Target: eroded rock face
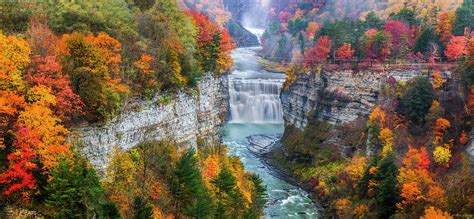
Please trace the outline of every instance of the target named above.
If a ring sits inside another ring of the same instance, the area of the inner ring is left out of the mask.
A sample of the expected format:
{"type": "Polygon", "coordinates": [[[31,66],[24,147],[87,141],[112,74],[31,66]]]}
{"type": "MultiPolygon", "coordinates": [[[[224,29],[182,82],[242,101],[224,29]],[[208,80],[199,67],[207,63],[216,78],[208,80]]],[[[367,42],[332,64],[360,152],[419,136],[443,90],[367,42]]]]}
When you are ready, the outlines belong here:
{"type": "Polygon", "coordinates": [[[196,94],[190,94],[180,93],[172,97],[170,101],[163,101],[163,96],[157,96],[152,100],[144,101],[140,101],[133,107],[134,109],[123,113],[106,124],[100,125],[91,125],[82,127],[75,131],[73,136],[77,138],[83,145],[82,151],[89,159],[91,163],[97,170],[102,171],[106,168],[110,154],[115,146],[128,150],[146,140],[154,140],[171,139],[191,147],[196,145],[197,138],[201,138],[211,140],[216,140],[219,126],[224,122],[227,109],[227,102],[228,96],[227,81],[226,77],[216,78],[208,74],[200,80],[196,94]]]}
{"type": "Polygon", "coordinates": [[[282,93],[281,97],[283,106],[283,115],[286,126],[293,126],[301,130],[305,128],[308,122],[308,118],[313,117],[334,125],[339,125],[352,122],[361,117],[367,117],[370,113],[372,109],[379,101],[379,93],[383,85],[386,84],[389,78],[393,78],[397,81],[407,81],[417,76],[429,76],[426,72],[419,70],[393,69],[393,70],[381,72],[375,71],[366,71],[355,73],[351,70],[346,70],[327,72],[323,72],[319,75],[312,75],[308,74],[300,77],[286,90],[282,93]]]}
{"type": "Polygon", "coordinates": [[[259,41],[258,37],[243,27],[240,23],[236,21],[231,19],[225,25],[225,26],[228,30],[230,35],[235,41],[236,42],[238,47],[248,47],[257,46],[259,45],[259,41]]]}

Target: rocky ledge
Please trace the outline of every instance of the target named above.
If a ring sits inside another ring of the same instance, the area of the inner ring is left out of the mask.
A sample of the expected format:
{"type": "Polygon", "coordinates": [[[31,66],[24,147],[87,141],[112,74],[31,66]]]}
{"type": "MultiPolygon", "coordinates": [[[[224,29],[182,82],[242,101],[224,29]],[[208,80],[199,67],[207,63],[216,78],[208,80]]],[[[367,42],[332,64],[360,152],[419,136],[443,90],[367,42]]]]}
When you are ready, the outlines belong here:
{"type": "Polygon", "coordinates": [[[248,136],[247,139],[249,141],[249,145],[248,149],[253,153],[259,156],[269,153],[272,149],[274,145],[278,142],[281,137],[281,135],[251,135],[253,136],[248,136]]]}
{"type": "Polygon", "coordinates": [[[118,116],[105,124],[95,124],[77,128],[72,136],[82,143],[82,151],[89,159],[91,163],[99,172],[104,170],[107,165],[109,157],[114,147],[118,147],[127,150],[137,145],[146,140],[156,140],[169,139],[186,145],[192,147],[197,145],[198,138],[210,140],[216,140],[218,137],[218,128],[224,122],[227,109],[228,90],[226,77],[216,78],[210,74],[201,79],[196,90],[195,94],[179,93],[171,97],[163,96],[157,96],[151,100],[147,100],[137,101],[134,105],[132,110],[122,113],[118,116]]]}
{"type": "MultiPolygon", "coordinates": [[[[367,71],[355,72],[351,70],[346,70],[323,72],[319,75],[307,74],[299,77],[287,90],[283,91],[281,96],[283,108],[285,126],[292,126],[301,130],[305,128],[308,123],[308,118],[314,118],[335,125],[339,125],[352,122],[361,117],[367,117],[379,100],[379,95],[383,86],[393,79],[399,82],[405,82],[417,76],[424,76],[429,77],[428,72],[421,69],[393,69],[385,71],[367,71]]],[[[443,72],[445,77],[450,77],[451,72],[443,72]]]]}

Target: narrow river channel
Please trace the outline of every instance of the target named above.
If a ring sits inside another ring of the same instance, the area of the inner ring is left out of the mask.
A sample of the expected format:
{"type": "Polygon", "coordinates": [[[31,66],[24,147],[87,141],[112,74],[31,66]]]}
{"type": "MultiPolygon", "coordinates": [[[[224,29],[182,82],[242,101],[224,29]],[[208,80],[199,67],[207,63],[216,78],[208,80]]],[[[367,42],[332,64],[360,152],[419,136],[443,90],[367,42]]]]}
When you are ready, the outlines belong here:
{"type": "Polygon", "coordinates": [[[265,218],[318,218],[316,206],[305,191],[288,183],[283,180],[278,178],[276,173],[248,150],[249,143],[246,137],[254,135],[281,135],[283,131],[282,107],[279,96],[283,82],[285,78],[284,74],[273,73],[263,70],[257,61],[256,51],[258,51],[258,47],[252,48],[240,48],[235,50],[232,56],[234,60],[234,68],[232,72],[229,76],[229,89],[230,121],[223,127],[222,134],[222,142],[228,146],[231,155],[239,156],[243,163],[247,171],[253,172],[259,175],[267,187],[267,205],[265,209],[265,218]]]}

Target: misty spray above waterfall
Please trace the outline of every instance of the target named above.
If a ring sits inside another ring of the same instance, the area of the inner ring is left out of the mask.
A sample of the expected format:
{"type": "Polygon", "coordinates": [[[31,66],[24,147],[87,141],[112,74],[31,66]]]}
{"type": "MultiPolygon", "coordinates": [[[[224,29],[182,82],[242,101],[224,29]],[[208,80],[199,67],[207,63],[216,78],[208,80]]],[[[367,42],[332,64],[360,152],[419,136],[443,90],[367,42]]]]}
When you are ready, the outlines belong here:
{"type": "Polygon", "coordinates": [[[283,81],[282,79],[239,79],[235,78],[230,80],[229,81],[229,99],[231,122],[234,123],[283,123],[282,114],[282,106],[279,95],[282,87],[283,81]]]}

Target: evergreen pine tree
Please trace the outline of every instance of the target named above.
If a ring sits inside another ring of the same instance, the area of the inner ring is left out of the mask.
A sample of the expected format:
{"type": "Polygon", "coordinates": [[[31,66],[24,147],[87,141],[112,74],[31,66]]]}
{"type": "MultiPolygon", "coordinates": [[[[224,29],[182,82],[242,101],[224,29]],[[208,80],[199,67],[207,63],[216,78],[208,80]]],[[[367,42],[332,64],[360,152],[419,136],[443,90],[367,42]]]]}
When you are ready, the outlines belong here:
{"type": "Polygon", "coordinates": [[[46,214],[55,218],[88,218],[97,216],[98,212],[100,212],[100,202],[103,196],[103,192],[98,178],[93,168],[90,167],[85,159],[75,155],[72,160],[61,159],[57,167],[51,170],[50,174],[52,179],[45,187],[46,196],[45,205],[50,211],[46,212],[46,214]]]}
{"type": "Polygon", "coordinates": [[[194,149],[189,149],[182,154],[181,158],[177,161],[176,168],[173,172],[173,179],[170,186],[173,194],[176,198],[175,209],[183,209],[183,214],[190,217],[197,218],[207,217],[212,214],[212,200],[207,189],[204,184],[201,174],[197,166],[197,161],[194,149]]]}
{"type": "Polygon", "coordinates": [[[373,174],[370,173],[370,169],[375,166],[377,166],[378,160],[379,162],[379,157],[374,157],[366,168],[362,177],[359,181],[358,184],[357,189],[360,196],[361,197],[365,197],[368,191],[369,180],[373,178],[373,174]]]}
{"type": "Polygon", "coordinates": [[[465,28],[468,28],[468,31],[472,31],[474,28],[474,0],[464,0],[463,4],[456,10],[456,19],[453,26],[453,33],[456,35],[460,36],[464,34],[465,28]]]}
{"type": "Polygon", "coordinates": [[[413,53],[416,54],[419,52],[423,54],[423,55],[427,55],[432,52],[433,52],[433,46],[430,45],[434,43],[439,45],[439,41],[436,35],[434,28],[430,27],[427,27],[427,28],[423,30],[420,36],[416,41],[413,49],[413,53]]]}
{"type": "Polygon", "coordinates": [[[144,200],[140,197],[135,197],[133,209],[134,210],[133,219],[148,219],[153,218],[153,211],[151,206],[144,200]]]}
{"type": "Polygon", "coordinates": [[[254,189],[252,192],[252,202],[249,209],[248,209],[246,213],[245,218],[254,219],[258,219],[262,214],[263,216],[263,209],[266,203],[265,197],[266,193],[266,186],[263,185],[263,181],[262,180],[259,176],[255,174],[252,174],[247,178],[254,183],[253,184],[254,189]]]}
{"type": "Polygon", "coordinates": [[[397,182],[396,178],[398,174],[398,168],[395,163],[395,156],[392,152],[384,158],[379,162],[377,173],[375,174],[375,178],[379,183],[377,188],[378,194],[376,198],[377,203],[379,208],[379,213],[381,218],[387,218],[393,214],[396,210],[396,203],[400,200],[399,192],[397,188],[397,182]]]}
{"type": "Polygon", "coordinates": [[[121,218],[120,213],[116,204],[112,202],[107,202],[102,205],[102,212],[101,214],[104,219],[117,219],[121,218]]]}
{"type": "Polygon", "coordinates": [[[236,178],[227,167],[224,167],[216,178],[211,182],[216,186],[217,190],[217,194],[218,204],[215,216],[218,218],[227,218],[232,217],[232,218],[241,216],[241,211],[246,207],[242,204],[245,203],[243,196],[239,190],[236,186],[236,178]]]}

